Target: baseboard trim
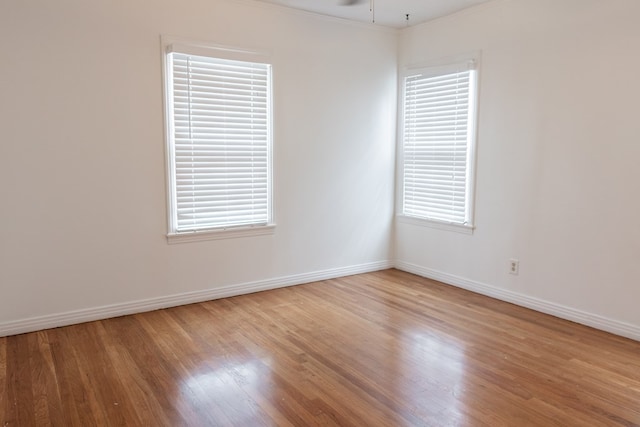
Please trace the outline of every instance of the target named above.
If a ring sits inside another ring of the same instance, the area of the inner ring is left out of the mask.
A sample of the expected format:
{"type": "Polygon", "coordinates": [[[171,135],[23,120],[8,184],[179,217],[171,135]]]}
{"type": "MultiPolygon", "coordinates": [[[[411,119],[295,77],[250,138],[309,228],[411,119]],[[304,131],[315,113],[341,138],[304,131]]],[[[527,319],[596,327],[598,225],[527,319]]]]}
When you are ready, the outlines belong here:
{"type": "Polygon", "coordinates": [[[394,268],[511,303],[618,335],[640,341],[640,327],[525,295],[428,268],[400,261],[381,261],[364,264],[280,277],[264,280],[231,285],[205,290],[92,308],[8,322],[0,323],[0,337],[13,335],[132,314],[246,294],[347,276],[394,268]]]}
{"type": "Polygon", "coordinates": [[[414,274],[450,285],[465,289],[500,300],[508,302],[560,318],[578,323],[638,341],[640,341],[640,327],[634,325],[578,310],[558,304],[503,289],[457,276],[409,263],[398,261],[394,264],[396,269],[414,274]]]}
{"type": "Polygon", "coordinates": [[[0,337],[36,331],[75,324],[156,310],[171,307],[240,295],[335,278],[393,268],[394,264],[391,260],[376,262],[306,273],[226,286],[199,291],[147,299],[124,303],[79,310],[8,322],[0,323],[0,337]]]}

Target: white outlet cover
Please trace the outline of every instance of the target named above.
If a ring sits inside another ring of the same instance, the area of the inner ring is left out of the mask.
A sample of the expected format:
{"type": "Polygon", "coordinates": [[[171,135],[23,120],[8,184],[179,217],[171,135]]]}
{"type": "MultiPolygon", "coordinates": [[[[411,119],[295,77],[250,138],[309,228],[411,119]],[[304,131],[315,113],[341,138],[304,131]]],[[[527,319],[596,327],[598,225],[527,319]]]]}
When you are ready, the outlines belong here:
{"type": "Polygon", "coordinates": [[[519,260],[515,259],[510,259],[509,261],[508,270],[510,274],[514,275],[518,275],[519,273],[519,260]]]}

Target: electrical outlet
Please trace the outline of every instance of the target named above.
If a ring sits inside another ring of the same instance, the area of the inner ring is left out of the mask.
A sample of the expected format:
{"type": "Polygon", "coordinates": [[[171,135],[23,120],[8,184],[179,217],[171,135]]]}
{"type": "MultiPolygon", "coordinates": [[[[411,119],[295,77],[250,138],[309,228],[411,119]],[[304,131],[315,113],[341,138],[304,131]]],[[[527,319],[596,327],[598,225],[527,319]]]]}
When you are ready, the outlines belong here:
{"type": "Polygon", "coordinates": [[[518,275],[519,273],[519,260],[515,259],[510,259],[509,262],[509,273],[513,275],[518,275]]]}

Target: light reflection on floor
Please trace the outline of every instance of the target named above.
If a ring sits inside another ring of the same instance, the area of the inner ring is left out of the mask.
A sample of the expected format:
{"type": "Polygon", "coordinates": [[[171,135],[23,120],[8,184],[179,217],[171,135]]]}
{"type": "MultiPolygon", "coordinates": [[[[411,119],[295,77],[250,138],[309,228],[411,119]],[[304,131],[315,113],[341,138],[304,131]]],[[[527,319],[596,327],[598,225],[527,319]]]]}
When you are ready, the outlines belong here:
{"type": "MultiPolygon", "coordinates": [[[[472,421],[465,412],[469,391],[465,382],[466,356],[465,343],[451,336],[418,324],[404,325],[406,329],[391,331],[387,329],[386,324],[401,324],[390,319],[382,328],[380,334],[372,334],[367,323],[356,318],[348,325],[350,340],[337,347],[333,340],[341,335],[325,329],[322,322],[315,318],[302,315],[287,320],[297,327],[296,333],[312,336],[318,348],[329,346],[333,348],[335,364],[343,361],[352,366],[362,365],[362,372],[370,372],[370,379],[392,388],[395,399],[373,403],[390,416],[385,407],[393,409],[393,426],[415,425],[425,420],[446,420],[448,426],[467,425],[472,421]],[[366,349],[367,360],[357,360],[356,354],[363,354],[361,349],[366,349]],[[378,360],[378,365],[371,371],[367,371],[367,364],[378,360]]],[[[287,406],[280,401],[287,397],[283,392],[279,370],[291,369],[291,360],[298,360],[298,377],[293,380],[292,386],[306,388],[304,384],[321,385],[324,390],[335,389],[335,378],[318,378],[328,362],[321,362],[310,353],[287,354],[287,361],[278,359],[284,355],[270,351],[268,343],[256,341],[255,337],[269,336],[261,330],[268,326],[257,324],[245,324],[241,329],[251,330],[251,340],[242,332],[235,336],[236,344],[249,354],[260,355],[258,360],[227,353],[223,360],[217,359],[205,364],[183,381],[180,390],[187,411],[197,407],[218,425],[278,425],[266,414],[275,413],[287,406]]],[[[378,319],[386,312],[393,318],[395,312],[385,305],[371,316],[378,319]]],[[[322,415],[318,408],[304,407],[317,417],[322,415]]],[[[290,404],[306,406],[301,400],[290,404]]]]}
{"type": "Polygon", "coordinates": [[[465,379],[466,360],[464,344],[452,338],[427,332],[423,329],[415,329],[404,332],[402,340],[403,346],[402,351],[398,352],[397,365],[402,369],[407,369],[404,375],[411,377],[409,381],[399,385],[398,391],[413,409],[414,413],[424,419],[448,419],[448,425],[456,425],[467,424],[466,416],[461,409],[465,407],[466,394],[465,379]],[[418,377],[416,371],[408,368],[418,363],[421,367],[418,377]],[[429,401],[425,402],[425,396],[429,396],[429,401]]]}
{"type": "Polygon", "coordinates": [[[189,410],[200,408],[215,425],[254,425],[257,416],[261,419],[261,425],[265,425],[264,411],[254,399],[257,394],[269,387],[272,382],[270,366],[271,359],[258,360],[243,360],[236,363],[232,360],[224,360],[224,366],[214,368],[205,364],[199,371],[195,372],[183,381],[180,387],[181,396],[184,400],[182,409],[189,410]]]}

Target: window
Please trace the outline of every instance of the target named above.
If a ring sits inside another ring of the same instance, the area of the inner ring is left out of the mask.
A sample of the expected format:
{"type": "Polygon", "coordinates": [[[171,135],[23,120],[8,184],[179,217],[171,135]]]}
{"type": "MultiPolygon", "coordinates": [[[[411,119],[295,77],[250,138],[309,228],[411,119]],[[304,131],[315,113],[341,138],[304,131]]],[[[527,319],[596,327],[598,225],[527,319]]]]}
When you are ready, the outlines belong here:
{"type": "Polygon", "coordinates": [[[473,227],[473,178],[477,81],[475,61],[467,61],[458,65],[413,71],[406,74],[403,84],[403,108],[401,138],[401,217],[435,225],[459,227],[471,231],[473,227]]]}
{"type": "Polygon", "coordinates": [[[165,62],[169,205],[169,239],[188,236],[187,240],[206,238],[229,237],[233,235],[259,234],[272,227],[271,174],[271,66],[256,55],[242,51],[175,44],[166,45],[165,62]]]}

